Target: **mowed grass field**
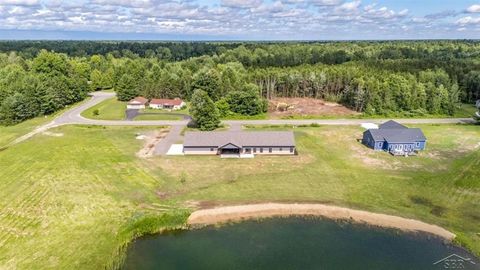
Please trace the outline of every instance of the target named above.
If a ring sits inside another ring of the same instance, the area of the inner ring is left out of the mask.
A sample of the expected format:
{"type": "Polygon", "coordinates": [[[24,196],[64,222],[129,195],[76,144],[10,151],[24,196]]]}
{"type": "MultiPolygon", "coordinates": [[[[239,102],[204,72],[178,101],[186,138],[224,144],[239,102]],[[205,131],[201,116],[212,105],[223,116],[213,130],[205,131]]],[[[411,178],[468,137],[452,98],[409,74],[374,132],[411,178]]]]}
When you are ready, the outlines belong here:
{"type": "Polygon", "coordinates": [[[40,135],[0,152],[0,269],[99,269],[111,266],[119,255],[119,248],[133,236],[145,231],[153,231],[182,222],[189,210],[199,206],[273,201],[292,202],[316,202],[338,205],[413,218],[440,225],[457,233],[462,244],[480,254],[480,134],[480,126],[446,125],[421,125],[428,138],[428,150],[415,157],[392,157],[387,154],[372,152],[356,141],[362,135],[359,127],[326,126],[294,128],[299,155],[291,157],[257,157],[253,159],[221,159],[217,157],[157,157],[149,159],[136,158],[135,154],[143,144],[134,138],[136,134],[153,128],[66,126],[51,130],[56,136],[40,135]],[[167,215],[179,217],[171,222],[155,222],[155,218],[167,215]]]}
{"type": "Polygon", "coordinates": [[[106,100],[94,106],[93,106],[81,113],[82,116],[86,118],[104,120],[122,120],[126,117],[125,113],[126,109],[126,102],[118,101],[116,97],[106,100]],[[98,115],[95,115],[94,112],[98,110],[98,115]]]}

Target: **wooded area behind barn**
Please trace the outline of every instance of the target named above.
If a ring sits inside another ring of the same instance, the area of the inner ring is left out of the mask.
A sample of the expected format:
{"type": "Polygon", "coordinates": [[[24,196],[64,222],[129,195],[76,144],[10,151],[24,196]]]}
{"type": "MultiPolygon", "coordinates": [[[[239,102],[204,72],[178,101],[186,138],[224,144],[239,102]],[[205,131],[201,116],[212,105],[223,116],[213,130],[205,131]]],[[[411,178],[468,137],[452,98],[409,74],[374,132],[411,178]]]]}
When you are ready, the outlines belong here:
{"type": "Polygon", "coordinates": [[[232,113],[254,115],[266,111],[265,98],[284,97],[309,97],[338,102],[354,110],[370,115],[388,115],[401,112],[405,115],[452,115],[460,102],[473,103],[480,98],[480,43],[475,41],[428,41],[342,42],[283,42],[271,43],[263,42],[126,42],[59,41],[0,41],[0,123],[5,124],[14,124],[33,117],[51,113],[85,98],[88,90],[115,89],[119,99],[125,101],[139,95],[149,98],[180,98],[190,101],[196,88],[205,91],[216,105],[221,115],[232,113]]]}

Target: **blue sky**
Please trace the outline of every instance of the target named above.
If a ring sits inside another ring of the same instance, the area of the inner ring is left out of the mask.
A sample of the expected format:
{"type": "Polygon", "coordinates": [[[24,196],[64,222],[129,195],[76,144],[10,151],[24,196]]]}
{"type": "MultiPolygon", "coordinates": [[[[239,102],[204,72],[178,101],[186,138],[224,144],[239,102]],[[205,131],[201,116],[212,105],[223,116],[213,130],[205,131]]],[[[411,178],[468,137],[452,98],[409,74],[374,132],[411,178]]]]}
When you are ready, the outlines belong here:
{"type": "Polygon", "coordinates": [[[80,39],[205,40],[342,40],[367,39],[480,39],[480,1],[462,0],[213,0],[74,0],[70,1],[56,0],[0,0],[0,39],[80,39]]]}

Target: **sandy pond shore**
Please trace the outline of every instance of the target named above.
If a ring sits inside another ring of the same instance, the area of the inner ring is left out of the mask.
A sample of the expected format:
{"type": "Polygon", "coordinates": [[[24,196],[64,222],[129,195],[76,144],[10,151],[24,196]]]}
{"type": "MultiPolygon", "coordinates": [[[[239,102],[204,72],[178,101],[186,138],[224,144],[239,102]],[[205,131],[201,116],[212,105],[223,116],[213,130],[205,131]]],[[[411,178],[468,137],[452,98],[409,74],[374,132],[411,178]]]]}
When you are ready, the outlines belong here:
{"type": "Polygon", "coordinates": [[[339,220],[350,220],[359,223],[364,223],[375,226],[398,229],[403,231],[426,232],[440,237],[450,241],[455,238],[455,234],[441,227],[416,220],[395,216],[345,208],[341,207],[319,204],[292,204],[267,203],[263,204],[254,204],[222,207],[199,210],[192,213],[186,222],[190,225],[210,225],[248,219],[271,217],[300,216],[316,216],[339,220]]]}

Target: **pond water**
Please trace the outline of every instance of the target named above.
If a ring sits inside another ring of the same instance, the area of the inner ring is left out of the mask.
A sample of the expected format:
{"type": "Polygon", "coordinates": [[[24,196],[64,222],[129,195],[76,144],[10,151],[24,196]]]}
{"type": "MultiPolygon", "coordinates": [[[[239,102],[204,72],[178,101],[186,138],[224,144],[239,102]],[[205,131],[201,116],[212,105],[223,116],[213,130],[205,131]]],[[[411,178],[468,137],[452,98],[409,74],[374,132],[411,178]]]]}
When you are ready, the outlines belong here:
{"type": "Polygon", "coordinates": [[[480,263],[477,258],[460,248],[449,244],[445,244],[441,239],[424,234],[412,233],[402,233],[397,231],[374,228],[364,225],[336,222],[329,220],[301,218],[275,218],[258,221],[249,221],[217,227],[208,227],[196,230],[178,231],[143,237],[136,240],[129,247],[123,269],[180,269],[184,270],[193,269],[330,269],[367,269],[372,270],[399,269],[403,270],[412,269],[431,270],[446,269],[480,269],[480,263]],[[452,254],[456,254],[473,262],[464,261],[454,256],[445,261],[435,264],[434,263],[452,254]]]}

